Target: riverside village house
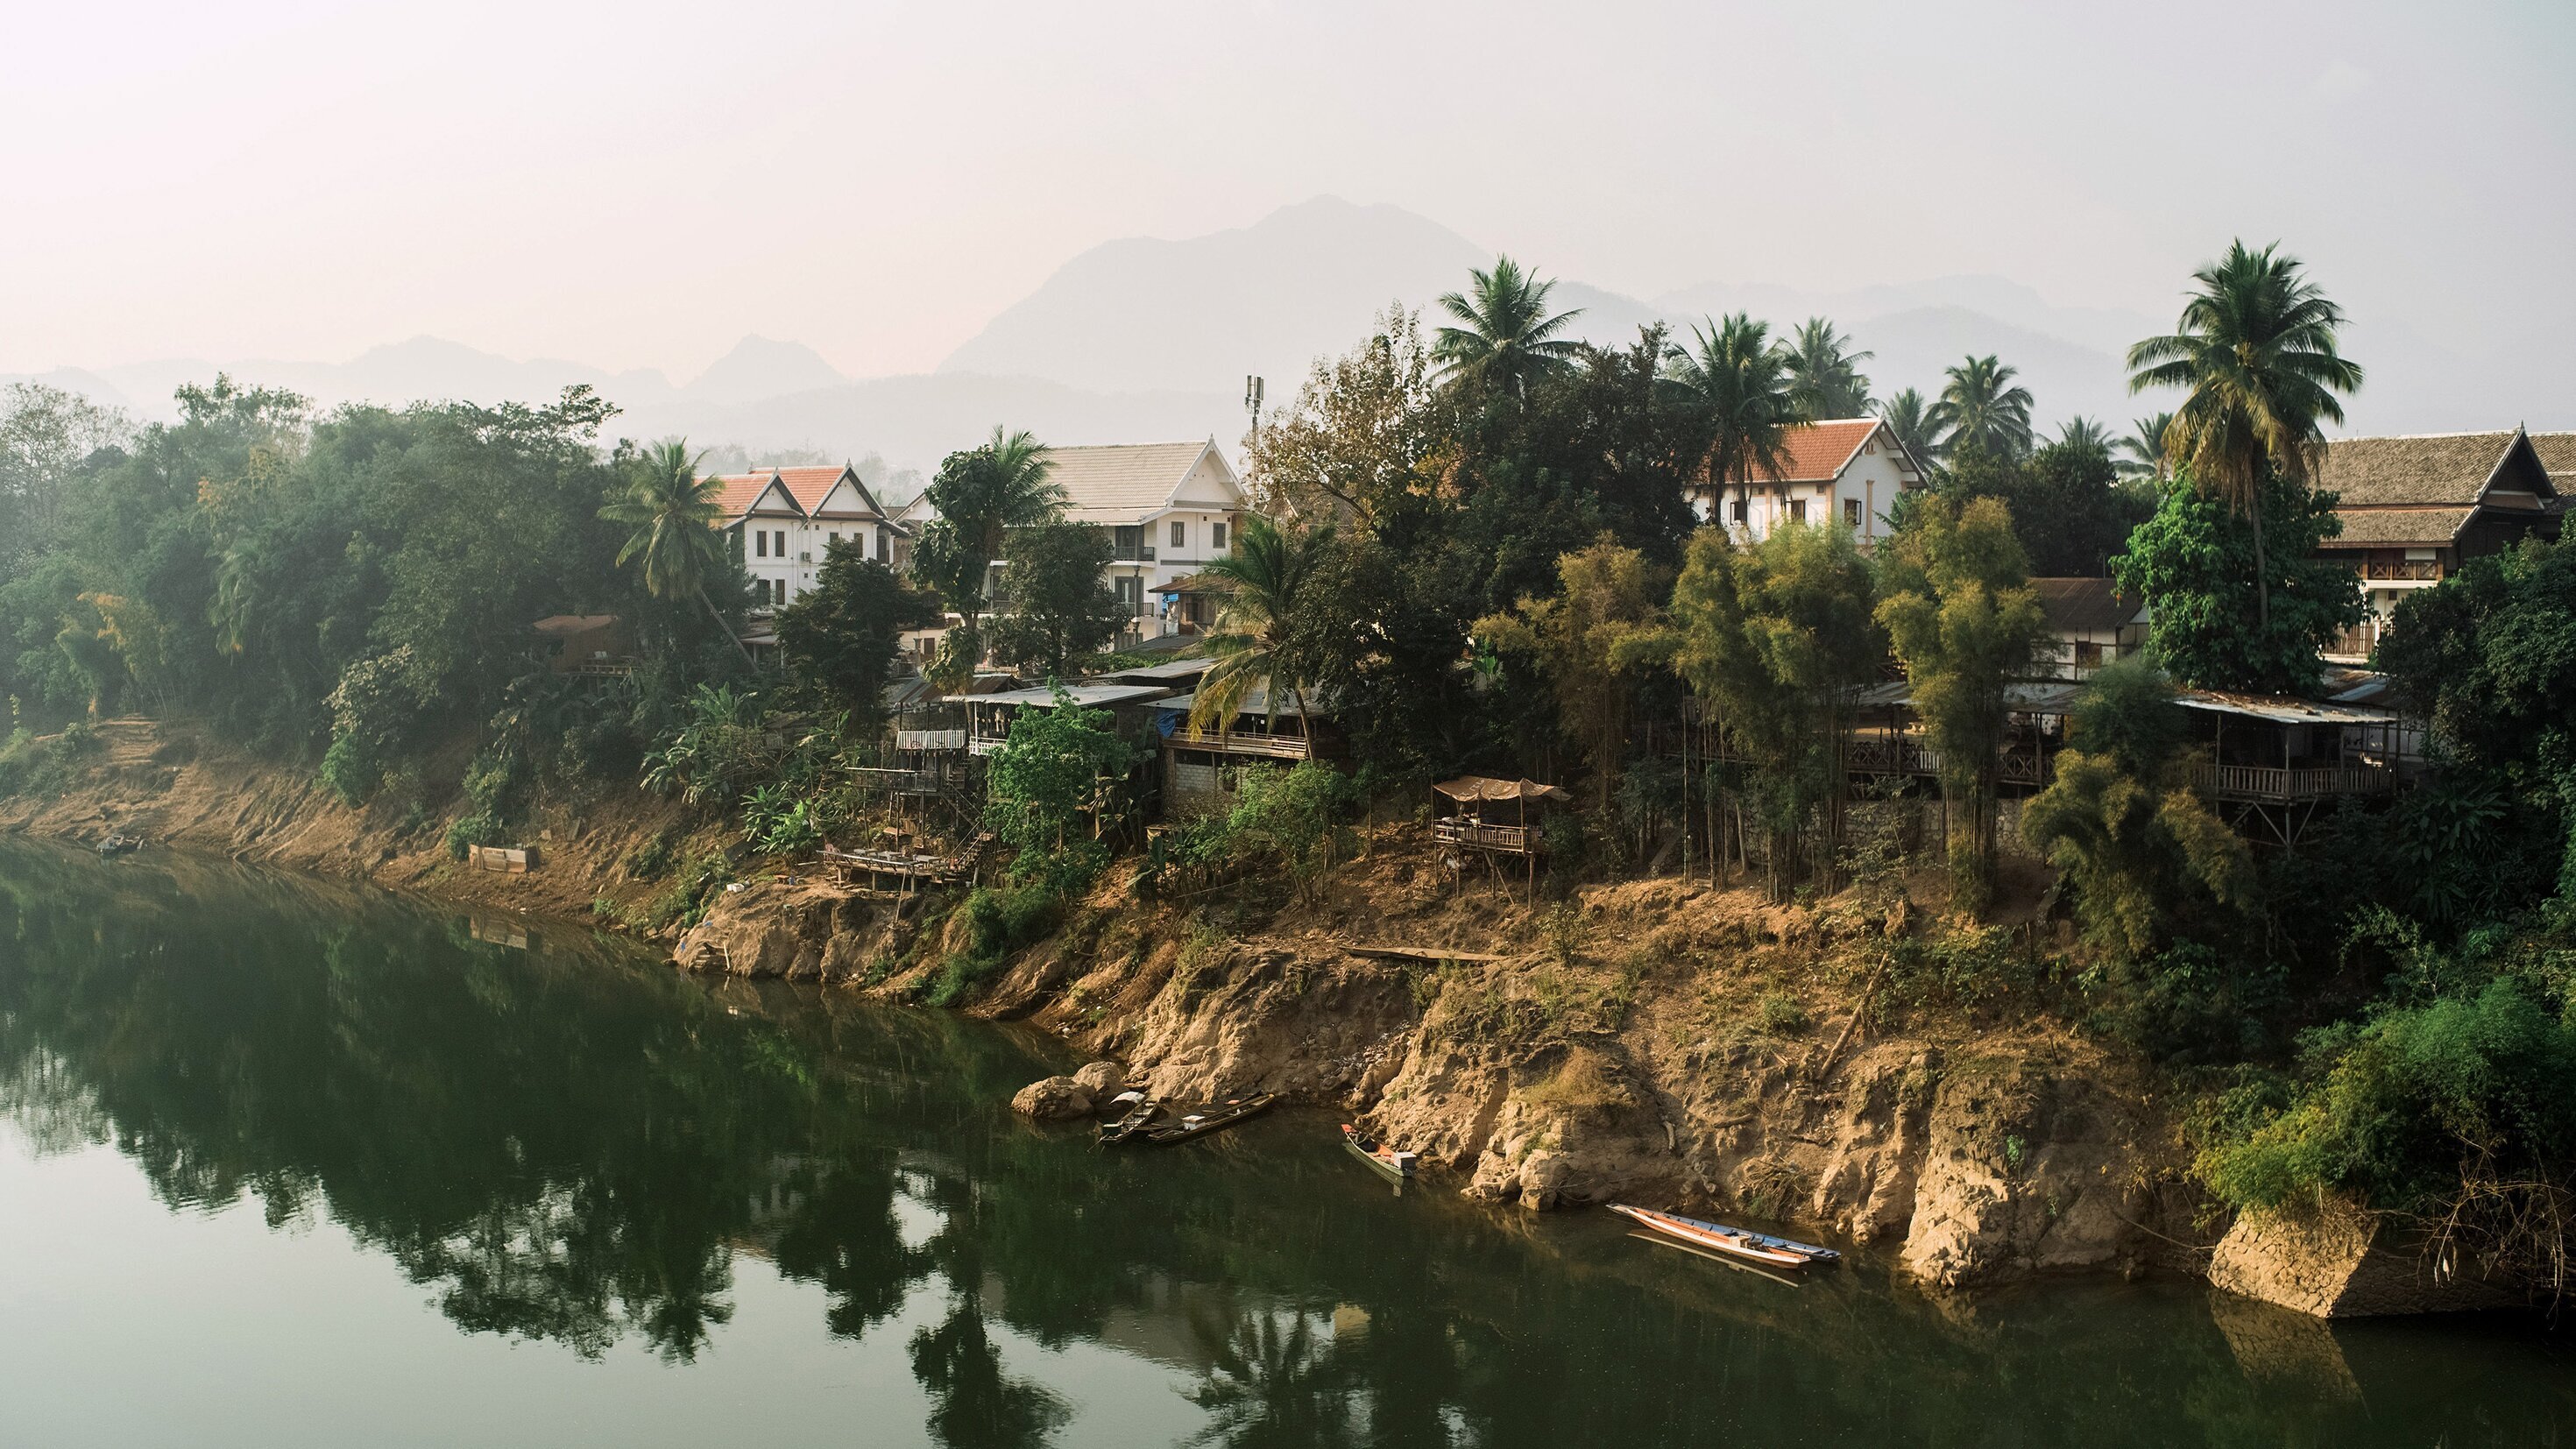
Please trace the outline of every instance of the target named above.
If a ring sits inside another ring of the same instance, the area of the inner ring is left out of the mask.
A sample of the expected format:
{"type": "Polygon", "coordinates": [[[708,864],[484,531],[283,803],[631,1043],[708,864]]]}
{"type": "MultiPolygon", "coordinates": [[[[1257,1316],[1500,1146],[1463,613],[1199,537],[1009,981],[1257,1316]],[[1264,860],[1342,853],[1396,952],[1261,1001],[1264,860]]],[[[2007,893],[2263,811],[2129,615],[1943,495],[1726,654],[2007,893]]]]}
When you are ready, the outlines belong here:
{"type": "Polygon", "coordinates": [[[2556,538],[2566,507],[2543,447],[2565,467],[2576,466],[2576,435],[2532,436],[2518,428],[2504,431],[2346,439],[2331,443],[2316,486],[2335,495],[2341,533],[2321,543],[2324,556],[2349,564],[2370,610],[2368,618],[2326,648],[2327,659],[2354,664],[2368,659],[2400,600],[2410,591],[2432,587],[2473,559],[2503,551],[2531,534],[2556,538]]]}
{"type": "MultiPolygon", "coordinates": [[[[853,539],[875,560],[892,564],[900,526],[888,517],[853,466],[844,466],[790,467],[720,476],[722,515],[714,525],[729,536],[735,554],[752,578],[755,611],[784,606],[814,586],[829,544],[853,539]]],[[[765,632],[765,626],[755,626],[755,636],[765,632]]]]}
{"type": "Polygon", "coordinates": [[[1924,469],[1883,421],[1872,417],[1814,422],[1789,428],[1783,433],[1779,472],[1757,466],[1748,480],[1699,478],[1690,489],[1692,508],[1702,522],[1724,520],[1738,541],[1759,541],[1779,523],[1819,524],[1835,520],[1850,528],[1865,549],[1893,531],[1890,521],[1899,493],[1924,487],[1924,469]]]}

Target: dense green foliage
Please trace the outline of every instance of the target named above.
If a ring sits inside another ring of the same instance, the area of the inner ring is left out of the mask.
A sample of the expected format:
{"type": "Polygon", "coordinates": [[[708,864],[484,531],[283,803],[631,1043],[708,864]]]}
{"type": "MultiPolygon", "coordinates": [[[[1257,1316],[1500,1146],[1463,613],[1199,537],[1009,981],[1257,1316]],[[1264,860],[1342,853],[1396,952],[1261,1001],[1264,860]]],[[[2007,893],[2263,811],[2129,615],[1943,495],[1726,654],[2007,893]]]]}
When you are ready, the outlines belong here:
{"type": "Polygon", "coordinates": [[[1723,530],[1704,529],[1692,539],[1687,562],[1673,590],[1674,666],[1743,757],[1746,795],[1773,840],[1766,857],[1775,896],[1797,884],[1807,861],[1806,832],[1822,827],[1814,863],[1829,880],[1834,873],[1845,786],[1839,746],[1849,693],[1873,680],[1887,644],[1873,617],[1874,582],[1847,529],[1785,528],[1750,546],[1737,545],[1723,530]]]}
{"type": "Polygon", "coordinates": [[[947,637],[935,673],[949,685],[962,684],[982,658],[986,644],[980,620],[989,607],[988,574],[1007,547],[1010,531],[1059,521],[1064,504],[1064,491],[1050,480],[1045,450],[1026,432],[1007,433],[998,425],[987,444],[947,456],[925,493],[939,516],[925,528],[914,552],[914,570],[964,622],[947,637]]]}
{"type": "Polygon", "coordinates": [[[1996,763],[2009,724],[2005,685],[2027,673],[2046,627],[2007,508],[1995,498],[1976,498],[1962,506],[1937,496],[1917,510],[1916,525],[1893,540],[1884,562],[1878,618],[1902,664],[1929,742],[1940,752],[1942,789],[1951,806],[1950,862],[1958,900],[1969,911],[1981,911],[1991,894],[1996,866],[1996,763]]]}
{"type": "Polygon", "coordinates": [[[1087,523],[1048,522],[1011,530],[1005,545],[1003,583],[1010,612],[991,626],[991,647],[996,660],[1047,677],[1073,677],[1131,621],[1132,610],[1122,607],[1105,574],[1115,552],[1107,530],[1087,523]]]}
{"type": "Polygon", "coordinates": [[[2126,549],[2133,530],[2155,512],[2155,495],[2122,485],[2106,449],[2086,441],[2061,439],[2018,459],[1969,447],[1952,456],[1937,485],[1939,493],[1961,500],[1993,496],[2007,505],[2036,577],[2104,577],[2110,560],[2126,549]]]}
{"type": "Polygon", "coordinates": [[[862,545],[854,539],[830,543],[814,584],[777,615],[776,630],[789,673],[803,691],[830,708],[846,711],[850,732],[872,740],[886,724],[885,688],[894,676],[900,634],[938,622],[938,599],[865,555],[862,545]]]}
{"type": "Polygon", "coordinates": [[[2272,545],[2259,549],[2252,515],[2194,487],[2188,471],[2167,485],[2155,515],[2138,527],[2112,569],[2124,589],[2145,600],[2152,611],[2149,642],[2177,682],[2200,688],[2296,693],[2315,686],[2318,650],[2361,618],[2365,607],[2348,565],[2315,555],[2317,542],[2339,531],[2331,495],[2309,491],[2276,474],[2266,476],[2263,517],[2272,545]]]}
{"type": "Polygon", "coordinates": [[[1013,866],[1014,879],[1042,884],[1058,896],[1086,888],[1106,863],[1110,852],[1098,835],[1113,822],[1136,751],[1113,730],[1111,713],[1074,704],[1060,687],[1053,707],[1022,709],[1013,721],[1005,746],[993,756],[988,779],[987,828],[1019,852],[1013,866]]]}

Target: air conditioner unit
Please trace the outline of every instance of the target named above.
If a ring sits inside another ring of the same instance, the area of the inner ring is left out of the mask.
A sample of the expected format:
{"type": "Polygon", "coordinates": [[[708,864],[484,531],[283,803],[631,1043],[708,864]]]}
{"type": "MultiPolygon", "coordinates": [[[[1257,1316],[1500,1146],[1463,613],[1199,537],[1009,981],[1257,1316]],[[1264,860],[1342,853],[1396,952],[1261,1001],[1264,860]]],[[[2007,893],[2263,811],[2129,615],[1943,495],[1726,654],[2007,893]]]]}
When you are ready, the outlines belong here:
{"type": "Polygon", "coordinates": [[[798,562],[801,564],[811,564],[813,560],[811,552],[800,552],[798,556],[798,562]]]}

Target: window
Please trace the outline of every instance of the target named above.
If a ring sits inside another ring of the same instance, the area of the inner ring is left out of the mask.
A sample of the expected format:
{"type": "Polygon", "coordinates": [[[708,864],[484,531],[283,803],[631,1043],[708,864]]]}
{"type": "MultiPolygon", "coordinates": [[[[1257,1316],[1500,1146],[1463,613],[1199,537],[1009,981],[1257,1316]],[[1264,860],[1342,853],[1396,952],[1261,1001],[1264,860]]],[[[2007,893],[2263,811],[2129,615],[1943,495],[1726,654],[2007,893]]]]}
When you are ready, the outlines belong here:
{"type": "Polygon", "coordinates": [[[2074,663],[2079,671],[2097,670],[2103,664],[2103,646],[2097,641],[2076,641],[2073,651],[2074,663]]]}
{"type": "Polygon", "coordinates": [[[764,607],[769,604],[769,581],[765,579],[754,579],[754,586],[755,605],[764,607]]]}
{"type": "Polygon", "coordinates": [[[768,557],[768,543],[769,535],[766,530],[756,531],[754,535],[756,557],[768,557]]]}
{"type": "Polygon", "coordinates": [[[1175,520],[1170,523],[1170,546],[1175,549],[1180,549],[1184,547],[1186,542],[1186,525],[1184,521],[1175,520]]]}
{"type": "Polygon", "coordinates": [[[1731,518],[1734,523],[1741,525],[1748,521],[1748,501],[1740,498],[1733,501],[1731,505],[1731,518]]]}
{"type": "Polygon", "coordinates": [[[1223,522],[1212,523],[1211,546],[1212,551],[1221,553],[1227,551],[1227,524],[1223,522]]]}
{"type": "Polygon", "coordinates": [[[1807,521],[1807,503],[1803,498],[1789,501],[1789,516],[1791,522],[1802,524],[1807,521]]]}
{"type": "Polygon", "coordinates": [[[782,559],[787,557],[786,533],[783,529],[774,532],[772,536],[772,549],[773,555],[782,559]]]}
{"type": "Polygon", "coordinates": [[[1861,522],[1861,501],[1856,499],[1846,499],[1844,503],[1844,521],[1847,526],[1858,528],[1861,522]]]}
{"type": "Polygon", "coordinates": [[[1115,580],[1115,591],[1120,607],[1132,615],[1140,610],[1142,605],[1141,579],[1134,576],[1123,576],[1115,580]]]}
{"type": "Polygon", "coordinates": [[[1116,525],[1112,529],[1113,555],[1116,559],[1134,561],[1141,557],[1143,548],[1143,530],[1141,526],[1116,525]]]}
{"type": "Polygon", "coordinates": [[[889,562],[889,531],[880,527],[876,532],[875,539],[876,549],[875,556],[878,563],[883,564],[889,562]]]}

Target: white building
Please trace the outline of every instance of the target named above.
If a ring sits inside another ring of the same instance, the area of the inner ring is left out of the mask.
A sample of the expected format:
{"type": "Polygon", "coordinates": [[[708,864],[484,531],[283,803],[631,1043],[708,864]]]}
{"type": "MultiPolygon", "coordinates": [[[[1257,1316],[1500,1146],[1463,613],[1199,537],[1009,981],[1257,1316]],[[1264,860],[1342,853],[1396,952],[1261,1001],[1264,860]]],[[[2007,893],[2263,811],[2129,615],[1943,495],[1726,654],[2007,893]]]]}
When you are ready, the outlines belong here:
{"type": "Polygon", "coordinates": [[[1893,530],[1890,521],[1899,494],[1924,486],[1924,470],[1884,422],[1873,417],[1808,423],[1788,429],[1781,440],[1779,472],[1756,467],[1749,478],[1712,482],[1705,475],[1690,487],[1692,507],[1703,523],[1722,519],[1739,541],[1760,540],[1781,523],[1818,524],[1833,521],[1851,529],[1865,548],[1893,530]]]}
{"type": "MultiPolygon", "coordinates": [[[[1049,447],[1049,481],[1064,490],[1066,521],[1098,525],[1109,534],[1113,553],[1105,579],[1135,621],[1133,635],[1148,638],[1176,631],[1179,618],[1159,591],[1229,554],[1247,499],[1239,476],[1212,440],[1171,443],[1049,447]]],[[[902,523],[912,535],[937,515],[925,497],[906,507],[902,523]]]]}
{"type": "Polygon", "coordinates": [[[838,466],[776,468],[746,474],[720,475],[723,515],[714,525],[729,536],[734,552],[753,580],[755,607],[766,609],[788,604],[813,587],[830,543],[855,540],[873,560],[893,564],[901,528],[889,519],[852,466],[838,466]]]}

